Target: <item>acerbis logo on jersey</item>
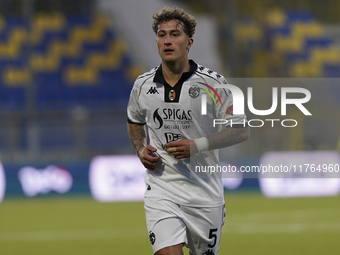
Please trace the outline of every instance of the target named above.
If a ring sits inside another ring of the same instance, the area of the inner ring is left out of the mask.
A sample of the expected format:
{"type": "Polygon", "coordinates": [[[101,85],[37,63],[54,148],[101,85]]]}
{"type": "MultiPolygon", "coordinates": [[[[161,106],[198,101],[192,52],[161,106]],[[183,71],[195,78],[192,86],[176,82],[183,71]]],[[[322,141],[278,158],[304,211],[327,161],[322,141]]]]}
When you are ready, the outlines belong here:
{"type": "Polygon", "coordinates": [[[155,93],[159,94],[159,93],[156,88],[157,87],[153,87],[153,85],[146,94],[157,94],[155,93]]]}
{"type": "Polygon", "coordinates": [[[159,114],[159,108],[158,108],[154,111],[153,116],[153,120],[156,125],[157,125],[156,129],[159,129],[163,127],[165,129],[187,129],[191,128],[192,124],[192,121],[191,110],[186,111],[182,109],[178,109],[164,108],[159,114]],[[166,122],[171,122],[171,124],[166,124],[166,122]]]}
{"type": "Polygon", "coordinates": [[[171,133],[165,133],[166,142],[168,143],[173,142],[179,140],[183,139],[182,138],[182,135],[181,134],[171,133]]]}

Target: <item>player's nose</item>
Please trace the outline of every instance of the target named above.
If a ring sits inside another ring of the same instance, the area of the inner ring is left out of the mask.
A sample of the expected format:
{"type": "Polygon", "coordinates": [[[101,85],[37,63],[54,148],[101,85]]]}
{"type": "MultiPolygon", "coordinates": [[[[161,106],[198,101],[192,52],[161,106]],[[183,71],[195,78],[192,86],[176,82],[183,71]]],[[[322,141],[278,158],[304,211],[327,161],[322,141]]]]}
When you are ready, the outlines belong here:
{"type": "Polygon", "coordinates": [[[166,45],[170,45],[171,44],[171,40],[170,36],[167,35],[165,38],[164,43],[166,45]]]}

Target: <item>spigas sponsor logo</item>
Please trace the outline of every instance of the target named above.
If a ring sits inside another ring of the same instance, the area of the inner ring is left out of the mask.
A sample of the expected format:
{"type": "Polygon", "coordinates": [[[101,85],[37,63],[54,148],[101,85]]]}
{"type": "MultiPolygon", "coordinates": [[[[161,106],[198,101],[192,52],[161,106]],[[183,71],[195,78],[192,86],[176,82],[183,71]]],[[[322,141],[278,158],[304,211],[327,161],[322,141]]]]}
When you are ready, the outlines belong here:
{"type": "Polygon", "coordinates": [[[156,129],[164,128],[165,129],[186,129],[190,128],[192,123],[192,119],[191,110],[189,110],[166,108],[160,110],[160,108],[158,108],[154,111],[153,116],[153,120],[156,126],[156,129]]]}

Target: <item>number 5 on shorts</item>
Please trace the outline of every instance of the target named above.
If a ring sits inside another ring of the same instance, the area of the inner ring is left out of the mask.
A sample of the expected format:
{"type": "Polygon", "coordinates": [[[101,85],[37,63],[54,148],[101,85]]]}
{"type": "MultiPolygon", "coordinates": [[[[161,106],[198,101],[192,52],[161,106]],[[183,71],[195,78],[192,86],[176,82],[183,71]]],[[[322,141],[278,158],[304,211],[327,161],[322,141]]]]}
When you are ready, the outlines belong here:
{"type": "Polygon", "coordinates": [[[216,244],[217,238],[216,234],[213,232],[217,232],[218,229],[216,228],[214,229],[210,229],[209,234],[209,239],[213,239],[212,238],[214,239],[213,244],[208,244],[209,249],[210,248],[213,248],[216,244]]]}

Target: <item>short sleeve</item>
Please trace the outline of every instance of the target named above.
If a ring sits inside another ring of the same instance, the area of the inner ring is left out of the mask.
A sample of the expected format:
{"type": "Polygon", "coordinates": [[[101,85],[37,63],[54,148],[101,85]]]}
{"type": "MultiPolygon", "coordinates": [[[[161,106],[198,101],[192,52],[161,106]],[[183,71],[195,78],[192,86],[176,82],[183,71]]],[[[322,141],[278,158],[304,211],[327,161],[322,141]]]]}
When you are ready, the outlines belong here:
{"type": "Polygon", "coordinates": [[[234,115],[233,112],[233,95],[231,91],[227,88],[227,85],[225,81],[226,88],[217,88],[216,90],[219,96],[220,96],[221,102],[217,103],[216,106],[216,116],[218,119],[222,119],[227,120],[227,122],[226,126],[239,127],[244,127],[248,126],[246,116],[245,114],[239,115],[234,115]]]}
{"type": "Polygon", "coordinates": [[[128,104],[127,109],[128,122],[131,123],[143,125],[146,123],[145,118],[146,118],[145,111],[141,108],[139,100],[140,88],[139,89],[135,82],[135,84],[132,90],[131,91],[129,100],[128,104]]]}

